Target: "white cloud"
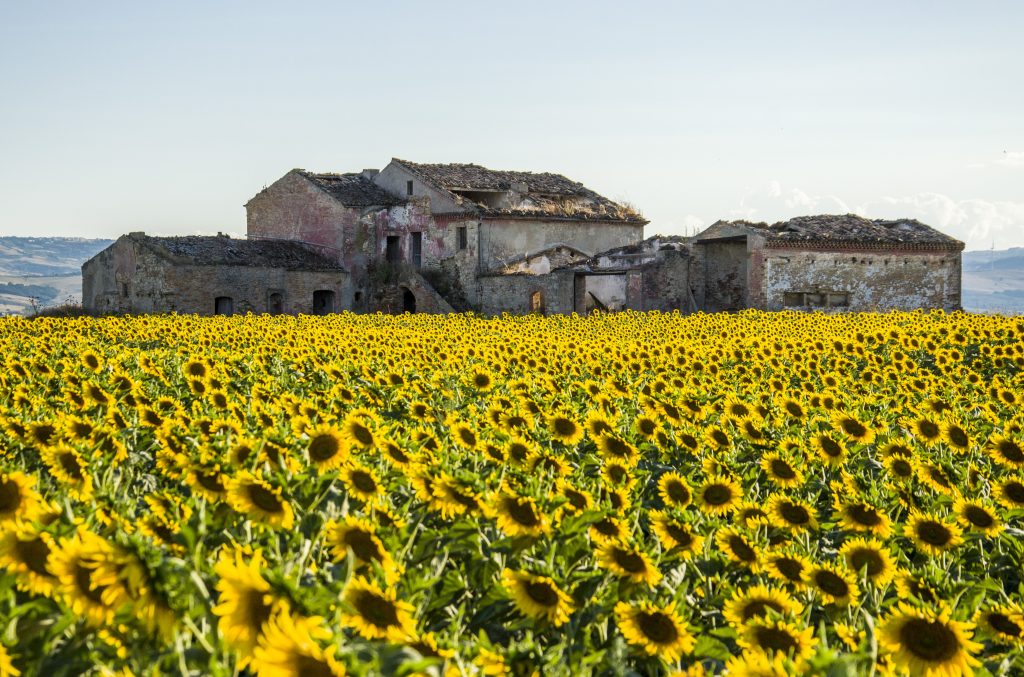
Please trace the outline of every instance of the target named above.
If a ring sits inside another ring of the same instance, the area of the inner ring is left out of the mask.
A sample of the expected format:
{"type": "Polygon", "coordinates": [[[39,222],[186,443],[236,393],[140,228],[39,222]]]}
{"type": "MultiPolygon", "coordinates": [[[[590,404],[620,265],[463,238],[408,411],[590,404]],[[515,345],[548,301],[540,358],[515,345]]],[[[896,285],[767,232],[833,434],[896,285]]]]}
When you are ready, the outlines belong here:
{"type": "Polygon", "coordinates": [[[996,164],[1003,166],[1015,168],[1024,168],[1024,152],[1012,152],[1003,151],[1002,156],[1000,159],[996,161],[996,164]]]}

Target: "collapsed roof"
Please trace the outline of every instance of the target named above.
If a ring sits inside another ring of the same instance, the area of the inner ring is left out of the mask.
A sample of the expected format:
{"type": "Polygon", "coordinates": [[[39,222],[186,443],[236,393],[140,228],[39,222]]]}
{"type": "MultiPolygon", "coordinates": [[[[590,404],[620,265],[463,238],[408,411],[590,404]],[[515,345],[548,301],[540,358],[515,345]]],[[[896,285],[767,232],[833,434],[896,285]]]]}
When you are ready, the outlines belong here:
{"type": "Polygon", "coordinates": [[[722,226],[731,226],[756,232],[766,237],[769,246],[784,246],[838,243],[899,248],[921,246],[933,248],[963,249],[963,243],[915,219],[870,219],[854,214],[840,215],[821,215],[797,217],[769,225],[763,222],[735,221],[719,221],[707,230],[722,226]]]}
{"type": "Polygon", "coordinates": [[[129,236],[146,246],[185,265],[210,266],[241,266],[275,268],[310,271],[332,271],[343,270],[338,262],[325,254],[318,252],[306,245],[295,241],[234,239],[224,235],[210,236],[188,236],[162,237],[148,236],[143,233],[134,233],[129,236]]]}
{"type": "Polygon", "coordinates": [[[393,206],[404,202],[377,185],[363,173],[315,173],[302,170],[295,170],[300,174],[331,195],[344,205],[352,207],[393,206]]]}

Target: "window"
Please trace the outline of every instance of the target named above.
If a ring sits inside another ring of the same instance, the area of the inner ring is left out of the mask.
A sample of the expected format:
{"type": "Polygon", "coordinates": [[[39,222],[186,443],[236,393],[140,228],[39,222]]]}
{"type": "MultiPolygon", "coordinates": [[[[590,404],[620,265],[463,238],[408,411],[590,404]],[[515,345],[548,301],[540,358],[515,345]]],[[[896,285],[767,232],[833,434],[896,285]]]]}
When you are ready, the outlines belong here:
{"type": "Polygon", "coordinates": [[[386,243],[386,260],[390,263],[397,263],[401,261],[400,237],[396,235],[394,236],[387,236],[386,243]]]}
{"type": "Polygon", "coordinates": [[[804,294],[801,292],[784,292],[783,305],[786,307],[800,307],[804,305],[804,294]]]}
{"type": "Polygon", "coordinates": [[[419,267],[422,265],[422,232],[411,232],[411,260],[414,266],[419,267]]]}
{"type": "Polygon", "coordinates": [[[414,293],[409,289],[405,287],[402,287],[403,293],[403,312],[414,313],[416,312],[416,299],[414,293]]]}
{"type": "Polygon", "coordinates": [[[407,194],[408,196],[412,196],[414,192],[413,180],[409,180],[408,182],[407,180],[407,194]]]}
{"type": "Polygon", "coordinates": [[[233,314],[233,301],[232,297],[223,296],[215,298],[215,306],[214,313],[217,315],[229,315],[233,314]]]}
{"type": "Polygon", "coordinates": [[[313,313],[319,315],[328,314],[334,312],[334,303],[335,295],[333,291],[329,290],[316,290],[313,294],[313,313]]]}
{"type": "Polygon", "coordinates": [[[805,305],[812,307],[820,307],[825,305],[825,295],[818,293],[809,293],[805,295],[805,305]]]}
{"type": "Polygon", "coordinates": [[[530,312],[539,313],[544,313],[544,309],[543,296],[541,291],[534,291],[530,297],[530,312]]]}
{"type": "Polygon", "coordinates": [[[459,226],[457,230],[458,249],[463,250],[467,249],[468,245],[468,234],[466,226],[459,226]]]}
{"type": "Polygon", "coordinates": [[[121,295],[125,297],[129,296],[129,287],[128,283],[122,283],[121,288],[121,295]]]}
{"type": "Polygon", "coordinates": [[[848,293],[830,293],[828,296],[828,307],[847,307],[849,304],[848,293]]]}
{"type": "Polygon", "coordinates": [[[270,292],[268,296],[268,313],[276,315],[283,313],[283,295],[279,292],[270,292]]]}

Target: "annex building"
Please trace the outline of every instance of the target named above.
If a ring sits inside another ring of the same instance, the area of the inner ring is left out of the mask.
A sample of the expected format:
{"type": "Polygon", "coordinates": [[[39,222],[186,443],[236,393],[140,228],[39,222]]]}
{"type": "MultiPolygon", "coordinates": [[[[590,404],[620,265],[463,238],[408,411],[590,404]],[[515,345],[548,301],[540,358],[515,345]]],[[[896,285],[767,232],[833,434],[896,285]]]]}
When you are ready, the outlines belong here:
{"type": "Polygon", "coordinates": [[[394,159],[383,169],[341,174],[292,170],[247,201],[247,237],[158,237],[129,233],[83,265],[83,306],[97,312],[261,313],[400,312],[562,313],[624,310],[732,311],[745,308],[868,309],[960,308],[960,242],[914,220],[882,221],[852,215],[801,217],[777,224],[719,221],[693,238],[644,236],[647,221],[633,208],[615,202],[560,174],[494,170],[471,164],[422,164],[394,159]]]}

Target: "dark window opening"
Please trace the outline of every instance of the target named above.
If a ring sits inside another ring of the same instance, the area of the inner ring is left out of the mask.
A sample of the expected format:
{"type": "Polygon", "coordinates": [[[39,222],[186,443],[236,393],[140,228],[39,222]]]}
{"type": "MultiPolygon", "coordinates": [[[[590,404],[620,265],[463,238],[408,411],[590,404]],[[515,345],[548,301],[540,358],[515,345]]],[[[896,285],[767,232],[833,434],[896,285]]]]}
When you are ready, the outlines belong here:
{"type": "Polygon", "coordinates": [[[544,305],[542,291],[534,291],[530,297],[530,312],[537,313],[544,313],[544,305]]]}
{"type": "Polygon", "coordinates": [[[783,302],[784,306],[789,307],[799,307],[804,305],[804,294],[800,292],[785,292],[783,302]]]}
{"type": "Polygon", "coordinates": [[[414,192],[413,182],[414,181],[411,180],[407,181],[407,194],[408,196],[412,196],[414,192]]]}
{"type": "Polygon", "coordinates": [[[416,312],[416,297],[410,289],[403,287],[403,312],[414,313],[416,312]]]}
{"type": "Polygon", "coordinates": [[[458,249],[463,250],[467,249],[468,245],[468,230],[466,226],[461,226],[457,228],[458,249]]]}
{"type": "Polygon", "coordinates": [[[362,301],[362,297],[363,295],[362,291],[356,291],[354,294],[354,299],[356,303],[358,303],[362,301]]]}
{"type": "Polygon", "coordinates": [[[126,297],[129,296],[129,287],[128,283],[122,283],[121,288],[121,294],[126,297]]]}
{"type": "Polygon", "coordinates": [[[485,207],[496,208],[501,208],[506,201],[506,191],[482,191],[454,190],[453,192],[457,195],[485,207]]]}
{"type": "Polygon", "coordinates": [[[283,295],[279,292],[271,292],[268,297],[268,312],[275,315],[283,313],[283,295]]]}
{"type": "Polygon", "coordinates": [[[232,297],[223,296],[215,298],[215,307],[214,311],[216,315],[229,315],[233,314],[233,301],[232,297]]]}
{"type": "Polygon", "coordinates": [[[334,303],[335,295],[333,291],[329,290],[316,290],[313,294],[313,313],[319,315],[328,314],[334,312],[334,303]]]}
{"type": "Polygon", "coordinates": [[[422,265],[422,232],[411,232],[411,260],[414,266],[419,267],[422,265]]]}
{"type": "Polygon", "coordinates": [[[387,236],[386,243],[386,260],[390,263],[397,263],[401,261],[401,257],[400,236],[387,236]]]}

